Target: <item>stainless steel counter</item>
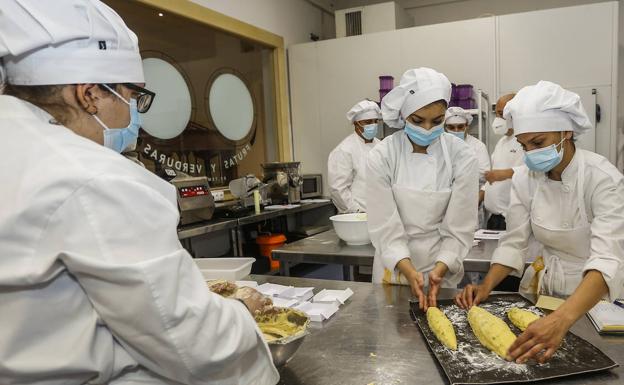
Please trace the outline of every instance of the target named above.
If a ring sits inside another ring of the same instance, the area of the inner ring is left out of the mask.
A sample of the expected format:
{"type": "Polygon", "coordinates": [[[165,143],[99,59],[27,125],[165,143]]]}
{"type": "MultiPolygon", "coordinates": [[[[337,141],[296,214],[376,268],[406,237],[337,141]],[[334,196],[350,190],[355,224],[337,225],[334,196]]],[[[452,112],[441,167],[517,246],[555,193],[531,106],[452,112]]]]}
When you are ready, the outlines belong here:
{"type": "MultiPolygon", "coordinates": [[[[280,274],[288,277],[290,268],[293,264],[302,263],[333,264],[341,264],[347,266],[372,266],[375,250],[372,244],[361,246],[351,246],[339,239],[334,230],[330,230],[283,246],[272,252],[273,258],[280,261],[280,274]]],[[[489,268],[492,254],[498,242],[494,240],[482,240],[478,245],[472,248],[464,261],[464,269],[468,272],[487,272],[489,268]]],[[[345,269],[345,280],[352,280],[352,271],[345,269]]]]}
{"type": "Polygon", "coordinates": [[[315,209],[332,205],[331,201],[326,202],[314,203],[302,203],[297,207],[286,209],[264,210],[259,214],[253,214],[238,219],[238,224],[243,225],[260,222],[281,216],[295,214],[301,212],[315,209]]]}
{"type": "Polygon", "coordinates": [[[194,255],[192,243],[192,238],[221,231],[229,231],[229,238],[231,245],[232,255],[236,257],[243,256],[242,242],[243,236],[242,226],[246,225],[256,223],[280,217],[286,217],[308,211],[322,208],[333,207],[332,201],[327,202],[309,203],[303,202],[298,207],[287,209],[265,210],[258,214],[253,214],[239,218],[219,219],[215,219],[203,222],[182,226],[178,228],[178,238],[189,252],[194,255]]]}
{"type": "Polygon", "coordinates": [[[182,240],[218,231],[226,230],[236,228],[238,225],[238,219],[217,219],[213,220],[194,224],[182,226],[178,229],[178,238],[182,240]]]}
{"type": "Polygon", "coordinates": [[[282,216],[294,214],[301,212],[315,209],[332,205],[331,201],[319,203],[303,203],[298,207],[287,209],[265,210],[258,214],[253,214],[239,218],[223,219],[215,219],[190,225],[182,226],[178,229],[178,239],[184,239],[216,231],[227,230],[251,223],[255,223],[282,216]]]}
{"type": "MultiPolygon", "coordinates": [[[[393,286],[354,282],[315,280],[287,277],[250,276],[260,283],[268,282],[303,287],[316,286],[315,293],[324,288],[331,289],[351,288],[355,295],[330,319],[321,324],[313,324],[310,334],[292,360],[280,372],[281,378],[280,385],[364,385],[373,383],[377,385],[399,385],[416,384],[439,385],[446,384],[444,375],[435,361],[418,329],[410,319],[408,301],[410,297],[410,288],[405,286],[393,286]]],[[[624,337],[603,337],[596,332],[587,318],[583,317],[573,326],[572,331],[596,346],[617,362],[624,359],[624,337]]],[[[624,368],[620,366],[610,371],[552,381],[544,381],[539,384],[594,384],[619,385],[624,384],[624,368]]],[[[451,298],[455,291],[443,288],[439,298],[451,298]]]]}

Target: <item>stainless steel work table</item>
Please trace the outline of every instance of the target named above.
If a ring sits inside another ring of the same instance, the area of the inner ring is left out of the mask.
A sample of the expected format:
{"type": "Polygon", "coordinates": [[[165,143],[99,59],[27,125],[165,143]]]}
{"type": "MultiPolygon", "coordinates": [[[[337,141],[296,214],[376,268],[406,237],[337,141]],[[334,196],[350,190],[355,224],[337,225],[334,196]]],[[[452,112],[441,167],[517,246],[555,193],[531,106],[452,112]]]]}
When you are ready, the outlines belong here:
{"type": "Polygon", "coordinates": [[[297,207],[271,210],[264,210],[259,214],[252,214],[239,218],[214,219],[189,225],[183,225],[178,228],[178,237],[186,249],[193,254],[191,242],[191,238],[200,236],[220,231],[225,231],[229,230],[229,235],[234,257],[238,257],[243,256],[242,245],[242,227],[250,224],[257,223],[276,218],[283,217],[308,211],[333,206],[330,200],[326,202],[302,203],[297,207]]]}
{"type": "Polygon", "coordinates": [[[217,231],[232,229],[236,228],[238,225],[238,219],[216,219],[210,221],[202,222],[194,224],[181,226],[178,229],[178,238],[182,240],[206,234],[217,231]]]}
{"type": "MultiPolygon", "coordinates": [[[[372,266],[375,252],[374,248],[371,244],[360,246],[351,246],[340,240],[333,229],[289,244],[272,251],[272,258],[280,261],[280,276],[290,276],[290,266],[299,263],[334,264],[343,264],[344,280],[353,280],[353,266],[372,266]]],[[[481,240],[479,244],[471,249],[464,261],[464,268],[466,272],[487,272],[489,268],[492,254],[498,243],[496,240],[481,240]]]]}
{"type": "MultiPolygon", "coordinates": [[[[364,385],[373,383],[377,385],[399,385],[418,384],[437,385],[446,384],[445,378],[428,349],[421,334],[410,318],[408,303],[410,296],[410,288],[406,286],[393,286],[354,282],[315,280],[287,277],[249,276],[249,278],[261,283],[267,282],[300,287],[316,287],[315,293],[324,288],[331,289],[351,288],[355,295],[330,319],[321,324],[315,323],[311,326],[311,332],[291,361],[280,370],[281,380],[279,384],[288,385],[364,385]]],[[[587,318],[583,317],[570,330],[595,345],[617,362],[624,358],[624,338],[599,336],[587,318]]],[[[544,381],[539,384],[594,384],[619,385],[624,384],[624,368],[620,366],[609,371],[551,381],[544,381]]],[[[451,298],[455,291],[450,289],[442,289],[439,298],[451,298]]]]}
{"type": "Polygon", "coordinates": [[[294,214],[301,212],[315,209],[333,205],[330,200],[326,202],[310,203],[302,203],[297,207],[281,209],[264,210],[259,214],[252,214],[238,219],[238,225],[240,226],[260,222],[282,216],[294,214]]]}

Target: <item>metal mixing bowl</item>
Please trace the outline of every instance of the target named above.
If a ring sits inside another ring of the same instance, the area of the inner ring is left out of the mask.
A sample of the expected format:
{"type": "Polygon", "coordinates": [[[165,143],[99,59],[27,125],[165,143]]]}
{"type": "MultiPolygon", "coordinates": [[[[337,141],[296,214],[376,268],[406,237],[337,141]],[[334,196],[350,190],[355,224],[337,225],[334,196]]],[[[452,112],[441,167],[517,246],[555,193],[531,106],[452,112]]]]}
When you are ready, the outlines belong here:
{"type": "Polygon", "coordinates": [[[287,341],[273,342],[268,343],[274,364],[278,368],[283,366],[290,361],[302,343],[308,333],[304,332],[299,334],[292,337],[288,337],[287,341]]]}
{"type": "Polygon", "coordinates": [[[302,326],[305,328],[300,332],[291,336],[286,337],[268,342],[268,344],[275,367],[283,367],[294,355],[308,334],[307,328],[309,323],[309,317],[303,312],[293,309],[286,310],[290,313],[288,317],[290,321],[302,326]]]}

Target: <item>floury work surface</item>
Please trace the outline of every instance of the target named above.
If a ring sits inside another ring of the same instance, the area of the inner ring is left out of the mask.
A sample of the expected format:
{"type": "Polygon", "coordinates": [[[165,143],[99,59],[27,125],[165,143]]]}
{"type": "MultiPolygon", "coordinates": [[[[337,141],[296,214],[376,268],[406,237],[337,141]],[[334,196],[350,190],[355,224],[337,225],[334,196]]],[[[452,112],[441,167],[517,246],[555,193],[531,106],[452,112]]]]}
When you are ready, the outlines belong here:
{"type": "MultiPolygon", "coordinates": [[[[315,294],[323,289],[352,289],[354,294],[333,317],[322,323],[313,323],[308,336],[290,362],[280,370],[281,385],[364,385],[372,383],[376,385],[398,385],[417,384],[440,385],[449,383],[428,347],[423,335],[410,317],[409,301],[411,297],[410,288],[406,286],[394,286],[366,283],[304,279],[287,277],[252,276],[248,279],[262,283],[267,282],[300,287],[315,287],[315,294]]],[[[594,345],[609,356],[617,360],[624,356],[624,338],[598,335],[588,318],[582,317],[570,330],[594,345]]],[[[624,368],[620,366],[610,370],[558,379],[546,380],[539,384],[568,384],[581,385],[592,384],[621,385],[624,381],[624,368]]],[[[444,299],[452,298],[456,290],[442,289],[439,298],[444,299]]]]}
{"type": "MultiPolygon", "coordinates": [[[[532,362],[521,364],[506,361],[480,344],[467,321],[467,311],[454,304],[452,300],[442,300],[438,305],[452,323],[458,340],[458,349],[454,351],[445,347],[438,341],[429,327],[424,313],[418,309],[418,303],[412,303],[412,315],[423,334],[430,348],[451,384],[490,384],[516,382],[531,382],[605,370],[615,367],[618,365],[595,346],[572,333],[566,335],[562,345],[549,362],[542,364],[532,362]]],[[[507,311],[515,307],[529,310],[544,315],[525,298],[518,294],[499,294],[492,296],[479,306],[505,321],[510,327],[515,335],[520,335],[521,331],[511,324],[506,315],[507,311]]]]}

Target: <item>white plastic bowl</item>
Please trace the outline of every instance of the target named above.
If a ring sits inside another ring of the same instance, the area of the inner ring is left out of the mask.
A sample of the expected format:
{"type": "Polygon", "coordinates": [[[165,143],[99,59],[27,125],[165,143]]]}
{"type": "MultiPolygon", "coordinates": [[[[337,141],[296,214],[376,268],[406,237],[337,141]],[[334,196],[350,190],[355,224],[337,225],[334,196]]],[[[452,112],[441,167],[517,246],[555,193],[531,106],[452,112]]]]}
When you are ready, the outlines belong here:
{"type": "Polygon", "coordinates": [[[365,245],[371,243],[367,225],[367,215],[364,213],[354,213],[350,214],[341,214],[330,217],[335,231],[339,238],[346,242],[349,245],[365,245]]]}
{"type": "Polygon", "coordinates": [[[235,281],[240,280],[250,274],[253,262],[255,262],[255,258],[244,258],[198,258],[194,260],[201,272],[205,280],[214,280],[221,279],[231,281],[235,281]]]}

